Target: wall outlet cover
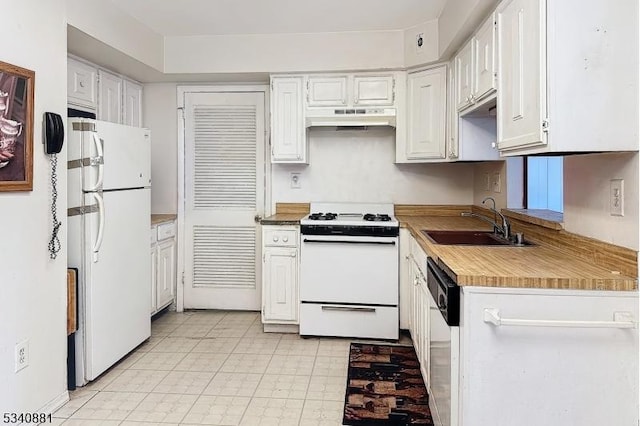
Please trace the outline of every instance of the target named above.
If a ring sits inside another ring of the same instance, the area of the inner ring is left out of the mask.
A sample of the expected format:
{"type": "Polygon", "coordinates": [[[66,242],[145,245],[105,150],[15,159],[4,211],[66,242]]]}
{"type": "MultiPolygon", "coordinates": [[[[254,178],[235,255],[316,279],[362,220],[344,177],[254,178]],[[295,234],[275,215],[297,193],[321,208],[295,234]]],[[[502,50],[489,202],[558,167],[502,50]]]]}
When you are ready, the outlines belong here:
{"type": "Polygon", "coordinates": [[[612,179],[610,182],[610,214],[613,216],[624,216],[624,179],[612,179]]]}
{"type": "Polygon", "coordinates": [[[301,187],[300,172],[291,172],[290,175],[290,187],[293,189],[300,189],[301,187]]]}
{"type": "Polygon", "coordinates": [[[490,175],[487,171],[483,176],[484,186],[484,190],[486,191],[490,191],[491,189],[491,180],[490,175]]]}
{"type": "Polygon", "coordinates": [[[29,344],[28,339],[19,343],[15,347],[15,371],[16,373],[28,366],[29,362],[29,344]]]}
{"type": "Polygon", "coordinates": [[[492,188],[494,193],[500,193],[501,191],[501,174],[499,173],[493,173],[492,182],[492,188]]]}

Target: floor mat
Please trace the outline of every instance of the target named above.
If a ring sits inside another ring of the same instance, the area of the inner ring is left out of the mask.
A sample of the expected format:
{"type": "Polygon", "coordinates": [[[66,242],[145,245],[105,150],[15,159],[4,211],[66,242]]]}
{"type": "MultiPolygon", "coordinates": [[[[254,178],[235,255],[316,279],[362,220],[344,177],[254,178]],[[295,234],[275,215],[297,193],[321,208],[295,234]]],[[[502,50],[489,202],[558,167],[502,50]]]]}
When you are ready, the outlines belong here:
{"type": "Polygon", "coordinates": [[[343,424],[356,426],[375,425],[434,425],[428,403],[429,397],[421,375],[418,359],[412,346],[382,345],[351,343],[343,424]]]}

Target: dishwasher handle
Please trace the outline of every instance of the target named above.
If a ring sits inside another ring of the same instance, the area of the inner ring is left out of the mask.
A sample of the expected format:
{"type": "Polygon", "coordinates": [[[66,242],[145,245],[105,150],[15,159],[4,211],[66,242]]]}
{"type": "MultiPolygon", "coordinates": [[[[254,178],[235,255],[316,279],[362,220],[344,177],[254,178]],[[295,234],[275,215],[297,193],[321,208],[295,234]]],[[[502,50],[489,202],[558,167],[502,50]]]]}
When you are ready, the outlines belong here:
{"type": "Polygon", "coordinates": [[[320,240],[303,238],[303,243],[311,243],[334,244],[364,244],[368,245],[372,244],[379,245],[394,245],[397,243],[394,241],[372,241],[350,240],[320,240]]]}
{"type": "Polygon", "coordinates": [[[483,319],[485,323],[492,324],[497,327],[504,326],[544,327],[586,328],[605,328],[632,329],[638,328],[631,312],[614,312],[613,321],[595,321],[573,320],[545,320],[527,319],[505,318],[500,315],[500,310],[495,308],[485,308],[483,312],[483,319]]]}

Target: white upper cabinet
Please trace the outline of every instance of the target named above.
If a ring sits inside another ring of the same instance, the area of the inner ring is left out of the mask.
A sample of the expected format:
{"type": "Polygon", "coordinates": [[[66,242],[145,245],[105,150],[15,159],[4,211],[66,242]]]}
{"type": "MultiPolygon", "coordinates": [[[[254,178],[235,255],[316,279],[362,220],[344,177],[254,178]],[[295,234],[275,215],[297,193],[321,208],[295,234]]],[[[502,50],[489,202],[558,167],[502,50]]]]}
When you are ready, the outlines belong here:
{"type": "Polygon", "coordinates": [[[68,102],[72,107],[79,107],[93,111],[97,110],[97,69],[72,58],[68,58],[68,72],[67,76],[68,102]]]}
{"type": "Polygon", "coordinates": [[[271,163],[306,163],[306,132],[304,120],[303,89],[303,76],[273,76],[271,80],[271,163]]]}
{"type": "Polygon", "coordinates": [[[498,93],[497,107],[498,119],[498,145],[500,150],[541,145],[547,144],[546,131],[546,97],[544,92],[546,72],[545,35],[542,30],[544,0],[506,0],[499,7],[497,13],[499,38],[498,93]]]}
{"type": "Polygon", "coordinates": [[[122,78],[116,75],[100,69],[98,72],[99,85],[98,108],[98,119],[101,120],[116,123],[121,123],[122,109],[122,78]]]}
{"type": "Polygon", "coordinates": [[[616,2],[616,8],[608,0],[589,0],[588,5],[578,0],[551,1],[547,0],[504,0],[497,9],[497,71],[498,75],[497,100],[498,146],[503,156],[569,152],[638,151],[638,76],[639,72],[638,1],[616,2]]]}
{"type": "Polygon", "coordinates": [[[359,74],[336,75],[312,75],[306,76],[306,107],[311,109],[319,107],[353,108],[374,106],[387,107],[394,106],[396,99],[396,76],[392,73],[385,74],[369,73],[357,73],[359,74]]]}
{"type": "Polygon", "coordinates": [[[395,80],[393,75],[367,76],[357,75],[353,77],[353,104],[357,106],[390,106],[394,104],[395,90],[395,80]]]}
{"type": "Polygon", "coordinates": [[[142,127],[142,85],[115,73],[110,72],[90,63],[72,57],[68,57],[67,91],[68,105],[73,108],[95,113],[97,118],[101,120],[138,127],[142,127]]]}
{"type": "Polygon", "coordinates": [[[442,159],[446,158],[446,105],[447,69],[445,65],[435,68],[408,75],[408,113],[406,146],[404,152],[397,150],[397,162],[421,162],[425,160],[442,159]]]}
{"type": "Polygon", "coordinates": [[[307,80],[307,105],[311,107],[321,107],[328,106],[345,107],[347,104],[347,76],[333,76],[329,77],[317,76],[310,76],[307,80]]]}
{"type": "Polygon", "coordinates": [[[495,46],[496,42],[495,33],[495,21],[493,13],[485,22],[476,33],[464,46],[454,58],[456,87],[456,104],[459,111],[467,109],[474,110],[477,104],[486,99],[496,91],[495,46]]]}
{"type": "Polygon", "coordinates": [[[456,73],[456,101],[458,110],[462,110],[472,104],[472,96],[474,92],[473,59],[473,43],[470,42],[466,44],[460,52],[456,56],[454,60],[456,73]]]}
{"type": "Polygon", "coordinates": [[[142,86],[129,80],[124,80],[123,107],[123,124],[131,126],[140,127],[142,126],[142,86]]]}
{"type": "Polygon", "coordinates": [[[485,22],[472,39],[474,55],[474,73],[476,80],[475,82],[474,99],[479,100],[496,91],[496,57],[495,53],[496,47],[496,37],[495,39],[496,25],[493,13],[485,22]]]}

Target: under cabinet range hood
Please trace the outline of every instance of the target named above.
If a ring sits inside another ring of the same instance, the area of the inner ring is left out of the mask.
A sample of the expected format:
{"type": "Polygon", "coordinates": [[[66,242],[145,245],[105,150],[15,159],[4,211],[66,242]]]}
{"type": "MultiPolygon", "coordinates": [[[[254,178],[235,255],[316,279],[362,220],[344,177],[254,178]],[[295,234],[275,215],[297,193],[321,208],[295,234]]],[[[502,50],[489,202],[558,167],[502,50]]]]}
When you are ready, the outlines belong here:
{"type": "Polygon", "coordinates": [[[383,126],[396,127],[396,108],[315,108],[305,110],[305,127],[346,127],[383,126]]]}

